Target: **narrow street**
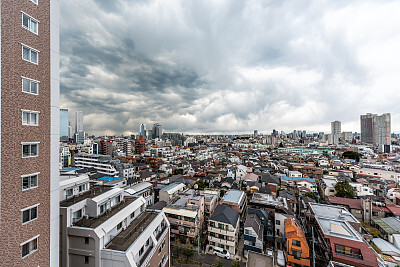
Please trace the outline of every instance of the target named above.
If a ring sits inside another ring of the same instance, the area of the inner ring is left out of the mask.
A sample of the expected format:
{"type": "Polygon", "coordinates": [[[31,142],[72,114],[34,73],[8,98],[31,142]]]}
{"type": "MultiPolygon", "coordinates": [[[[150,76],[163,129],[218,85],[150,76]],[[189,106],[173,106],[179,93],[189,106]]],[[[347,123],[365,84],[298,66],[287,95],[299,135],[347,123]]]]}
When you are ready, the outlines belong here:
{"type": "MultiPolygon", "coordinates": [[[[231,267],[234,261],[235,260],[229,260],[221,258],[212,254],[201,253],[199,254],[195,249],[193,256],[189,258],[191,259],[190,260],[201,262],[203,264],[200,266],[213,266],[217,263],[218,259],[220,259],[224,267],[226,266],[231,267]]],[[[173,244],[171,244],[171,257],[176,257],[177,254],[175,249],[174,248],[173,244]]],[[[186,264],[181,264],[178,262],[174,260],[173,262],[173,266],[190,266],[186,264]]],[[[241,267],[245,267],[247,263],[243,262],[239,262],[241,267]]]]}

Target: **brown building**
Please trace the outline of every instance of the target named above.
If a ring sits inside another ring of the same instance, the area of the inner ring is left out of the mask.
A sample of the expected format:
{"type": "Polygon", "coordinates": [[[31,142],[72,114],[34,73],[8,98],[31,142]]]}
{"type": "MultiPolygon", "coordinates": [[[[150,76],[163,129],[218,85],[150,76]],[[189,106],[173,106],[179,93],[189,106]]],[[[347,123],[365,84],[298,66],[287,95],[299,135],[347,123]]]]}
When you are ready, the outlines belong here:
{"type": "Polygon", "coordinates": [[[138,140],[137,138],[135,141],[135,154],[138,154],[139,155],[143,153],[144,151],[145,153],[145,141],[141,135],[138,140]]]}
{"type": "Polygon", "coordinates": [[[98,148],[99,154],[104,155],[111,155],[112,157],[113,151],[112,142],[108,140],[104,140],[104,139],[98,142],[98,148]]]}
{"type": "Polygon", "coordinates": [[[0,232],[2,239],[0,243],[0,252],[1,266],[58,266],[58,247],[59,211],[57,206],[59,195],[58,187],[59,129],[59,39],[58,9],[59,0],[9,0],[0,2],[1,18],[1,69],[0,74],[1,80],[0,155],[0,232]]]}

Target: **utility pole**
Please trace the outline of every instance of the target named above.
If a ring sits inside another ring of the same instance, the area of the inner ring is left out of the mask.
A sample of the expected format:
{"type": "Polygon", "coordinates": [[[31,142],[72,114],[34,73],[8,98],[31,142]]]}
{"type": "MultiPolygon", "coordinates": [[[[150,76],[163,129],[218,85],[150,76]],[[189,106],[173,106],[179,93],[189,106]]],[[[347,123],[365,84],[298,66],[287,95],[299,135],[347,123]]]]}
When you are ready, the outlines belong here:
{"type": "Polygon", "coordinates": [[[313,267],[315,267],[315,257],[314,242],[315,244],[314,239],[314,235],[313,226],[312,229],[312,244],[313,258],[313,267]]]}

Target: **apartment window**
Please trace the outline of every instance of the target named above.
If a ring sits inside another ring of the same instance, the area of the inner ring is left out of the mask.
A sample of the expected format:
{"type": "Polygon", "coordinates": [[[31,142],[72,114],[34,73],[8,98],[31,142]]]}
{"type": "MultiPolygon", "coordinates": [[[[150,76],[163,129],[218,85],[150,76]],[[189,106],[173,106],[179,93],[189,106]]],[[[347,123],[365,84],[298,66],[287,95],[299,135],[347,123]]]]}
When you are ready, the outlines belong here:
{"type": "Polygon", "coordinates": [[[35,206],[27,208],[23,210],[22,211],[22,222],[23,224],[34,220],[38,218],[38,205],[35,205],[35,206]]]}
{"type": "Polygon", "coordinates": [[[26,175],[22,176],[22,191],[27,190],[35,188],[38,186],[38,174],[33,174],[29,175],[26,175]]]}
{"type": "Polygon", "coordinates": [[[276,220],[276,225],[280,225],[280,221],[278,220],[276,220]]]}
{"type": "Polygon", "coordinates": [[[82,216],[82,209],[79,210],[74,212],[73,215],[73,220],[75,221],[81,218],[82,216]]]}
{"type": "Polygon", "coordinates": [[[143,245],[139,251],[139,256],[141,256],[143,254],[144,250],[144,246],[143,245]]]}
{"type": "Polygon", "coordinates": [[[84,256],[84,264],[89,264],[89,256],[84,256]]]}
{"type": "Polygon", "coordinates": [[[252,235],[252,232],[250,230],[246,229],[245,228],[245,232],[244,230],[245,235],[252,235]]]}
{"type": "Polygon", "coordinates": [[[22,154],[23,158],[32,157],[34,157],[38,156],[38,143],[23,143],[22,146],[22,150],[23,148],[22,154]]]}
{"type": "Polygon", "coordinates": [[[100,206],[100,213],[104,213],[106,210],[107,204],[106,203],[101,205],[100,206]]]}
{"type": "Polygon", "coordinates": [[[120,222],[117,226],[117,231],[119,231],[122,227],[122,222],[120,222]]]}
{"type": "Polygon", "coordinates": [[[163,248],[159,247],[158,252],[158,256],[161,252],[161,249],[163,248]]]}
{"type": "Polygon", "coordinates": [[[37,126],[38,124],[38,116],[39,112],[37,111],[33,111],[23,110],[22,113],[22,124],[24,125],[37,126]]]}
{"type": "Polygon", "coordinates": [[[162,244],[162,248],[164,248],[165,244],[165,240],[163,240],[162,244]]]}
{"type": "Polygon", "coordinates": [[[85,185],[80,185],[79,188],[79,192],[81,192],[85,190],[85,185]]]}
{"type": "Polygon", "coordinates": [[[134,212],[130,214],[130,217],[132,220],[135,216],[135,212],[134,212]]]}
{"type": "Polygon", "coordinates": [[[224,224],[218,224],[218,228],[223,230],[224,228],[224,224]]]}
{"type": "Polygon", "coordinates": [[[210,226],[213,227],[215,227],[215,222],[210,222],[210,226]]]}
{"type": "Polygon", "coordinates": [[[363,257],[361,253],[361,250],[357,248],[354,248],[342,245],[335,244],[335,253],[341,255],[353,258],[361,259],[362,261],[363,257]]]}
{"type": "Polygon", "coordinates": [[[164,263],[166,256],[164,253],[162,260],[162,263],[164,263]]]}
{"type": "Polygon", "coordinates": [[[22,77],[22,90],[23,92],[37,95],[38,93],[39,82],[25,77],[22,77]]]}
{"type": "Polygon", "coordinates": [[[118,203],[121,201],[121,196],[120,195],[115,198],[115,202],[118,203]]]}
{"type": "Polygon", "coordinates": [[[89,244],[89,237],[85,237],[84,239],[85,239],[84,243],[87,244],[89,244]]]}
{"type": "Polygon", "coordinates": [[[36,4],[37,6],[38,4],[38,0],[29,0],[32,2],[36,4]]]}
{"type": "Polygon", "coordinates": [[[38,64],[38,55],[39,51],[36,50],[24,45],[22,45],[22,58],[25,60],[35,64],[38,64]]]}
{"type": "Polygon", "coordinates": [[[301,242],[298,240],[293,239],[292,241],[292,245],[294,246],[301,247],[301,242]]]}
{"type": "Polygon", "coordinates": [[[301,258],[301,251],[297,250],[292,250],[293,257],[298,260],[302,259],[301,258]]]}
{"type": "Polygon", "coordinates": [[[30,16],[22,12],[22,24],[23,28],[24,28],[36,34],[38,34],[38,21],[33,18],[30,16]]]}
{"type": "Polygon", "coordinates": [[[38,237],[40,236],[37,236],[32,239],[22,244],[21,245],[21,254],[22,258],[24,258],[29,255],[36,251],[38,248],[38,237]]]}
{"type": "Polygon", "coordinates": [[[66,192],[66,197],[68,198],[72,196],[73,196],[73,189],[67,189],[66,192]]]}

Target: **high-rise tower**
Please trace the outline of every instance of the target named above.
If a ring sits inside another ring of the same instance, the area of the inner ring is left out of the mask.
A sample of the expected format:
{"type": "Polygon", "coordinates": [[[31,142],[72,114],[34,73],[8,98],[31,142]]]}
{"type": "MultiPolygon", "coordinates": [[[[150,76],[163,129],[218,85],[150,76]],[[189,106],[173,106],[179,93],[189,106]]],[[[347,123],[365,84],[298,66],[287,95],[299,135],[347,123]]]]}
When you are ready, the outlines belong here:
{"type": "Polygon", "coordinates": [[[391,145],[391,117],[390,113],[387,113],[380,115],[368,113],[360,116],[361,128],[361,142],[366,143],[372,143],[376,146],[383,145],[391,145]]]}
{"type": "Polygon", "coordinates": [[[59,246],[59,175],[58,171],[59,159],[59,54],[59,29],[58,14],[59,0],[0,0],[1,19],[0,58],[1,62],[0,81],[1,81],[0,108],[0,233],[1,236],[0,251],[1,266],[58,266],[59,246]]]}

